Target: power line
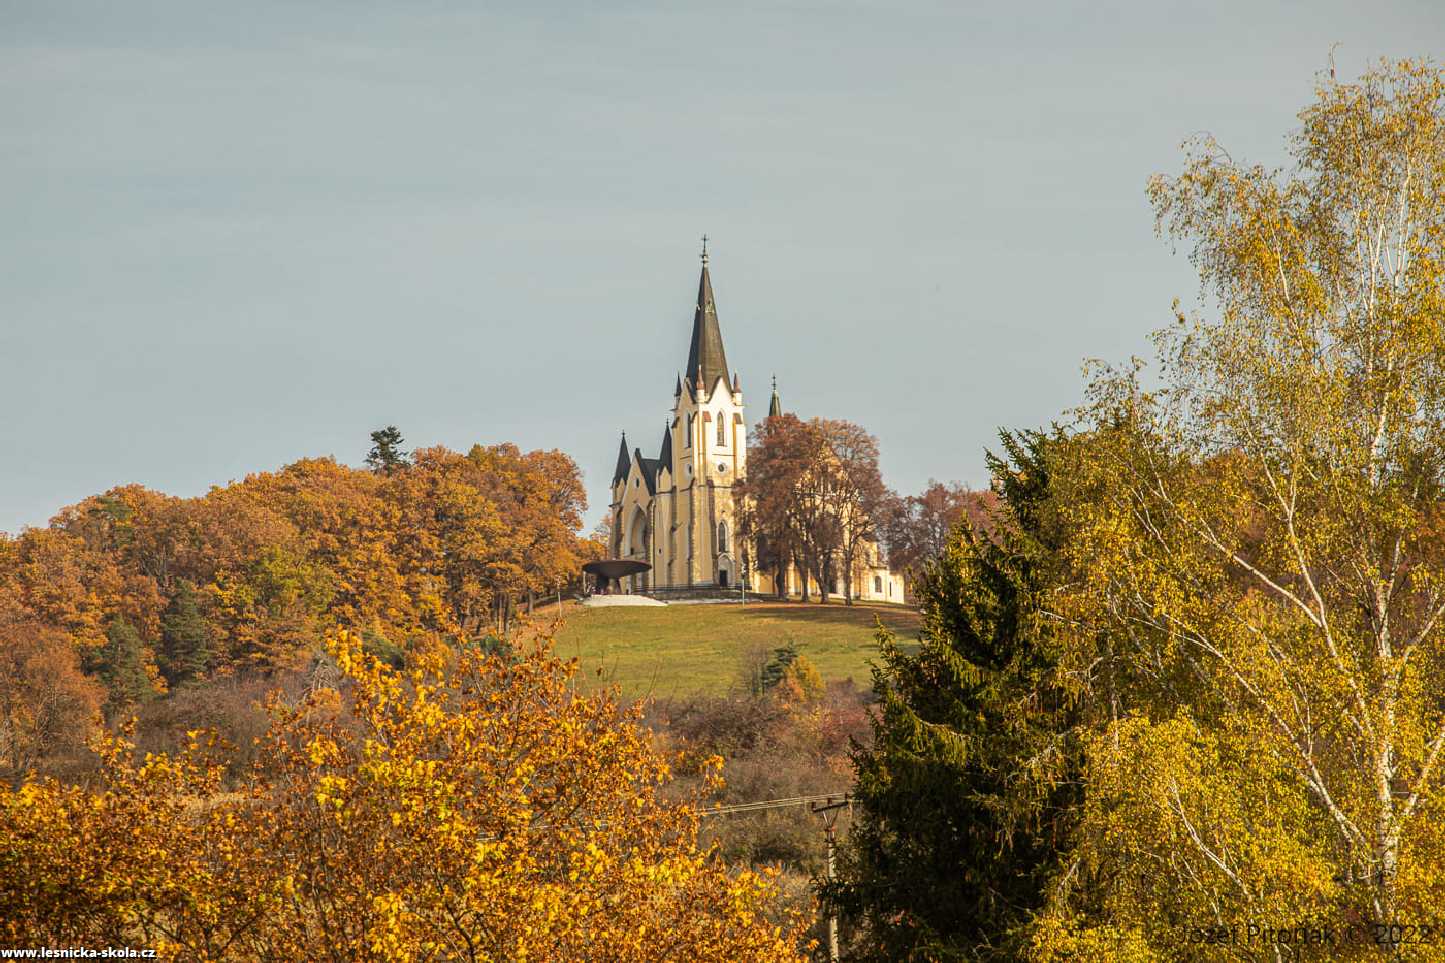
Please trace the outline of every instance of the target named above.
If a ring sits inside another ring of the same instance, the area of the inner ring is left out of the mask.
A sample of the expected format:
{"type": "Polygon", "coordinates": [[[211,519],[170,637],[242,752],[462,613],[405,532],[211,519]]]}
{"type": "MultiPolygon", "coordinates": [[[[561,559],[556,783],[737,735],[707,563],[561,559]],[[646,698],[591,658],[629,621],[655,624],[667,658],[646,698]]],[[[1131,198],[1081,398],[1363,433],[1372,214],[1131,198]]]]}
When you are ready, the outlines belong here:
{"type": "Polygon", "coordinates": [[[769,800],[763,800],[698,810],[699,816],[729,815],[741,813],[758,812],[776,809],[803,806],[818,802],[829,803],[842,803],[848,800],[848,793],[832,793],[791,797],[769,800]]]}
{"type": "MultiPolygon", "coordinates": [[[[770,800],[764,800],[698,810],[698,816],[731,815],[807,806],[811,812],[824,818],[826,861],[826,878],[831,884],[836,878],[836,844],[835,827],[840,809],[851,808],[852,797],[847,793],[834,793],[790,797],[770,800]]],[[[827,959],[832,963],[836,963],[840,959],[838,921],[835,911],[829,906],[824,919],[827,936],[827,959]]]]}
{"type": "MultiPolygon", "coordinates": [[[[834,793],[830,794],[818,794],[754,801],[738,804],[695,810],[698,816],[718,816],[761,812],[785,808],[791,808],[821,803],[828,808],[838,808],[851,802],[851,796],[847,793],[834,793]]],[[[593,825],[596,830],[610,828],[611,820],[605,820],[593,825]]],[[[499,837],[492,834],[481,834],[478,838],[482,841],[493,841],[499,837]]]]}
{"type": "MultiPolygon", "coordinates": [[[[820,803],[832,807],[847,804],[852,799],[848,793],[833,793],[831,794],[818,794],[754,801],[728,806],[722,806],[695,810],[698,816],[718,816],[762,812],[776,809],[797,807],[820,803]]],[[[592,825],[596,830],[610,828],[611,820],[605,820],[592,825]]],[[[493,841],[500,837],[493,834],[480,834],[478,840],[485,842],[493,841]]]]}

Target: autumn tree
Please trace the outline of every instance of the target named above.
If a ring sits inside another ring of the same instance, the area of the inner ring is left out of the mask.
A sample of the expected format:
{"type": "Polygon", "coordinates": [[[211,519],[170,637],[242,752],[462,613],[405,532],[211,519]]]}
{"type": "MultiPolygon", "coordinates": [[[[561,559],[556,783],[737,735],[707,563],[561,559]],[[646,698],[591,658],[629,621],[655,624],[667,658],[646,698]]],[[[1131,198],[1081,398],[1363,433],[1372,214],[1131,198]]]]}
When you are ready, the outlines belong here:
{"type": "Polygon", "coordinates": [[[809,582],[817,584],[820,600],[826,602],[836,583],[843,581],[845,596],[851,603],[853,577],[866,544],[876,540],[887,493],[879,473],[877,439],[850,422],[815,419],[805,422],[788,413],[766,419],[754,428],[747,478],[740,484],[743,531],[753,536],[760,544],[760,564],[776,572],[779,587],[789,564],[796,564],[806,575],[802,589],[803,600],[809,599],[809,582]]]}
{"type": "Polygon", "coordinates": [[[495,620],[495,603],[499,595],[497,579],[513,573],[502,559],[510,550],[501,546],[509,537],[495,503],[472,482],[474,467],[464,456],[439,448],[417,451],[415,469],[399,476],[389,497],[396,498],[401,513],[396,548],[411,597],[417,601],[428,628],[472,637],[495,620]]]}
{"type": "Polygon", "coordinates": [[[424,449],[408,471],[368,471],[342,465],[330,458],[304,459],[273,472],[257,473],[193,499],[174,498],[128,484],[60,510],[49,526],[0,541],[0,587],[39,622],[68,636],[86,664],[94,665],[116,619],[136,629],[144,661],[172,683],[202,674],[269,673],[304,664],[330,630],[353,625],[403,651],[410,637],[436,631],[464,637],[505,630],[518,602],[573,580],[589,547],[578,537],[585,500],[579,470],[569,457],[557,451],[524,452],[509,444],[458,452],[424,449]]]}
{"type": "Polygon", "coordinates": [[[928,560],[940,557],[946,549],[955,527],[964,520],[977,531],[990,531],[997,500],[993,492],[988,490],[975,491],[959,483],[945,484],[931,479],[924,490],[916,495],[892,496],[884,508],[881,526],[890,564],[897,571],[913,571],[928,560]]]}
{"type": "Polygon", "coordinates": [[[825,491],[826,513],[836,521],[837,550],[846,603],[852,605],[854,580],[861,565],[882,560],[863,557],[867,549],[876,545],[880,537],[878,521],[883,515],[888,492],[881,477],[877,439],[855,424],[839,420],[824,420],[817,423],[824,441],[825,458],[814,470],[830,479],[825,491]]]}
{"type": "Polygon", "coordinates": [[[513,600],[545,591],[579,571],[582,560],[577,534],[582,526],[582,513],[586,506],[585,492],[576,464],[559,451],[522,453],[515,445],[505,444],[490,447],[474,446],[467,456],[478,486],[496,508],[507,537],[497,540],[488,580],[498,597],[502,633],[506,633],[513,600]]]}
{"type": "MultiPolygon", "coordinates": [[[[408,593],[397,547],[401,518],[393,479],[339,464],[332,458],[301,459],[275,472],[249,476],[242,485],[226,492],[228,500],[243,502],[258,521],[267,513],[279,523],[266,540],[273,546],[287,546],[326,571],[330,588],[323,615],[326,625],[362,625],[374,630],[400,634],[420,628],[414,605],[408,593]]],[[[249,560],[266,549],[257,546],[246,553],[249,560]]]]}
{"type": "Polygon", "coordinates": [[[14,784],[46,764],[81,754],[98,718],[104,692],[98,684],[82,674],[77,653],[68,637],[58,630],[43,625],[19,608],[0,598],[0,781],[14,784]]]}
{"type": "MultiPolygon", "coordinates": [[[[802,504],[795,494],[803,488],[810,467],[816,459],[821,445],[817,432],[807,423],[789,413],[766,419],[754,427],[747,477],[738,484],[741,530],[755,539],[759,546],[759,565],[774,573],[779,592],[783,591],[785,572],[792,563],[804,564],[805,553],[812,547],[806,531],[812,520],[809,505],[802,504]]],[[[804,601],[809,599],[809,581],[806,577],[801,588],[804,601]]]]}
{"type": "Polygon", "coordinates": [[[838,553],[844,538],[842,519],[834,511],[838,481],[829,458],[825,435],[816,422],[810,422],[799,438],[803,445],[798,454],[806,467],[785,497],[785,515],[790,521],[796,560],[804,573],[804,600],[807,600],[806,584],[810,579],[816,583],[819,602],[826,603],[833,592],[838,572],[838,553]]]}
{"type": "Polygon", "coordinates": [[[336,588],[332,573],[296,545],[270,545],[237,569],[219,572],[211,587],[211,605],[230,642],[230,660],[235,667],[266,670],[293,664],[318,643],[324,630],[326,610],[336,588]]]}
{"type": "Polygon", "coordinates": [[[1040,957],[1077,958],[1100,946],[1163,958],[1181,951],[1161,920],[1404,921],[1427,918],[1445,897],[1442,777],[1445,773],[1445,711],[1436,682],[1445,670],[1445,542],[1441,541],[1445,446],[1445,78],[1433,64],[1383,63],[1352,84],[1325,78],[1290,142],[1294,166],[1280,173],[1238,163],[1209,138],[1195,143],[1181,176],[1155,178],[1149,188],[1161,230],[1189,246],[1214,305],[1160,336],[1165,387],[1147,391],[1132,371],[1101,373],[1082,421],[1098,444],[1068,481],[1099,495],[1069,500],[1078,532],[1067,553],[1078,580],[1051,602],[1061,628],[1061,671],[1082,687],[1092,721],[1086,738],[1088,794],[1069,872],[1035,933],[1040,957]]]}
{"type": "MultiPolygon", "coordinates": [[[[16,540],[6,560],[8,569],[3,575],[23,605],[42,622],[68,634],[82,652],[98,649],[105,644],[107,626],[129,607],[121,600],[125,577],[113,558],[88,546],[83,538],[56,526],[47,528],[26,530],[16,540]]],[[[138,622],[140,614],[132,610],[126,613],[138,622]]]]}
{"type": "Polygon", "coordinates": [[[570,683],[571,669],[544,646],[501,660],[474,646],[422,645],[401,674],[366,656],[356,638],[343,635],[328,646],[345,686],[315,688],[300,702],[275,701],[266,747],[270,763],[239,791],[220,797],[218,749],[198,733],[184,755],[137,757],[124,739],[103,742],[105,784],[93,792],[42,780],[0,791],[0,942],[23,945],[143,945],[157,949],[162,959],[253,960],[556,960],[663,961],[800,960],[797,918],[771,922],[777,887],[768,873],[726,869],[697,846],[697,810],[663,800],[669,767],[653,753],[633,711],[622,711],[608,695],[582,695],[570,683]]]}

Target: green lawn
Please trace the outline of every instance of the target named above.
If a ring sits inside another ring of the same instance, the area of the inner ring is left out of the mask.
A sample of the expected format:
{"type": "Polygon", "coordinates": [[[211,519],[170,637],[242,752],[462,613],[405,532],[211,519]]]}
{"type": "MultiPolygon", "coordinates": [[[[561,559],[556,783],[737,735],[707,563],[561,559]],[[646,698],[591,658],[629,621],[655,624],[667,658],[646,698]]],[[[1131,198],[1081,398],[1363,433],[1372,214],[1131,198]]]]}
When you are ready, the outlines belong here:
{"type": "MultiPolygon", "coordinates": [[[[916,639],[919,620],[915,610],[898,606],[751,602],[747,603],[674,605],[663,608],[641,607],[589,608],[573,605],[563,607],[564,623],[556,635],[556,651],[563,657],[577,657],[580,663],[579,684],[589,687],[616,683],[625,696],[662,698],[700,693],[723,694],[738,685],[744,663],[758,650],[777,648],[791,642],[817,667],[825,682],[850,678],[863,687],[872,680],[867,662],[876,658],[875,629],[879,618],[903,643],[916,639]]],[[[544,614],[555,614],[555,607],[548,607],[544,614]]]]}

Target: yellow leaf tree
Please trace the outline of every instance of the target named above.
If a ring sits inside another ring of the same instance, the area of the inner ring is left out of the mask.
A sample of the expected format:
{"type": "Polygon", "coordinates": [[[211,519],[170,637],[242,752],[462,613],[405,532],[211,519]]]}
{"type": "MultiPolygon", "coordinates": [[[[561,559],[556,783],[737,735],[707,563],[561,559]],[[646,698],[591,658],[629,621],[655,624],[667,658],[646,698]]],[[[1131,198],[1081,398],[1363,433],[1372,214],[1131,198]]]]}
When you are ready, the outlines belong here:
{"type": "MultiPolygon", "coordinates": [[[[1438,683],[1445,666],[1445,286],[1445,79],[1433,65],[1383,63],[1354,84],[1324,80],[1291,145],[1297,165],[1284,174],[1238,164],[1211,140],[1198,144],[1182,176],[1150,183],[1161,229],[1188,243],[1218,310],[1161,335],[1164,388],[1146,392],[1133,372],[1106,373],[1096,381],[1065,504],[1079,533],[1068,561],[1076,577],[1052,604],[1065,644],[1061,675],[1088,692],[1097,725],[1087,741],[1087,798],[1079,839],[1036,943],[1041,956],[1077,954],[1109,933],[1138,953],[1181,954],[1176,940],[1188,925],[1430,923],[1445,897],[1445,706],[1438,683]]],[[[1237,958],[1239,947],[1194,947],[1192,955],[1237,958]]]]}
{"type": "Polygon", "coordinates": [[[219,769],[200,742],[181,759],[134,759],[124,742],[104,749],[109,783],[95,793],[41,781],[0,793],[0,934],[7,944],[151,945],[176,959],[493,960],[798,960],[798,921],[776,911],[774,882],[768,874],[727,869],[698,847],[696,809],[667,803],[658,794],[670,774],[632,718],[607,696],[581,695],[570,686],[571,668],[541,646],[526,654],[499,656],[471,647],[419,646],[401,673],[363,654],[359,640],[343,633],[328,645],[342,676],[338,688],[318,688],[292,704],[276,699],[264,767],[238,792],[220,793],[219,769]]]}

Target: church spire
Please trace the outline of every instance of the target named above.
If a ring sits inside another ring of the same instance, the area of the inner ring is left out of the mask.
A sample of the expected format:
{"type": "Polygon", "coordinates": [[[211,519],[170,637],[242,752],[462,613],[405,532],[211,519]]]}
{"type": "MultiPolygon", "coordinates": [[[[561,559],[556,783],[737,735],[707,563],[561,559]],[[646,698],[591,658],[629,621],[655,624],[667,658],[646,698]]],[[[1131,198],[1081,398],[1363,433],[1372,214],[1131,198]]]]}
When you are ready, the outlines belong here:
{"type": "Polygon", "coordinates": [[[663,436],[658,461],[660,468],[666,468],[669,472],[673,471],[672,456],[671,425],[665,423],[663,436]]]}
{"type": "Polygon", "coordinates": [[[779,396],[777,390],[777,380],[775,374],[772,379],[772,394],[769,408],[768,417],[777,417],[782,415],[782,410],[779,396]]]}
{"type": "Polygon", "coordinates": [[[702,257],[702,266],[688,359],[686,367],[690,378],[700,379],[691,386],[710,391],[720,377],[726,381],[730,380],[709,272],[709,258],[704,235],[702,257]]]}
{"type": "Polygon", "coordinates": [[[628,451],[626,441],[625,432],[622,433],[618,458],[613,480],[614,484],[619,481],[625,479],[630,469],[631,463],[631,457],[628,451]]]}

